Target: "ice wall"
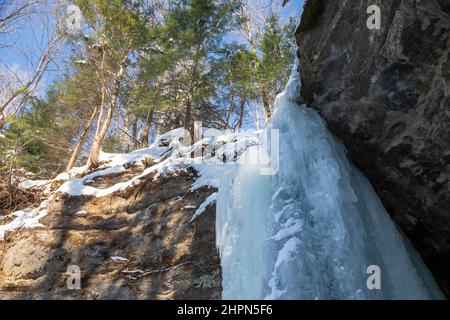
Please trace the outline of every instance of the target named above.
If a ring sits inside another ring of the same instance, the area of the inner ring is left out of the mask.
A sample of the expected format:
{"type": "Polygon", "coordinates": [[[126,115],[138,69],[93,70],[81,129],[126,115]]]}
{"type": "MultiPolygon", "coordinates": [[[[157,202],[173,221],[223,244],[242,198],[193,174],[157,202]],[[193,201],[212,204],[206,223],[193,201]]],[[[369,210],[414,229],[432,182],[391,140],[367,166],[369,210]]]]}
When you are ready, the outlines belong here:
{"type": "Polygon", "coordinates": [[[392,221],[366,178],[347,160],[344,148],[327,129],[319,115],[313,110],[298,104],[298,96],[300,83],[298,72],[294,70],[284,92],[277,97],[271,129],[279,129],[279,170],[274,176],[262,176],[258,166],[243,165],[231,167],[221,182],[217,204],[217,243],[221,257],[224,299],[419,299],[442,298],[442,294],[420,258],[392,221]],[[367,285],[368,277],[367,268],[374,265],[380,268],[381,289],[370,290],[367,285]]]}

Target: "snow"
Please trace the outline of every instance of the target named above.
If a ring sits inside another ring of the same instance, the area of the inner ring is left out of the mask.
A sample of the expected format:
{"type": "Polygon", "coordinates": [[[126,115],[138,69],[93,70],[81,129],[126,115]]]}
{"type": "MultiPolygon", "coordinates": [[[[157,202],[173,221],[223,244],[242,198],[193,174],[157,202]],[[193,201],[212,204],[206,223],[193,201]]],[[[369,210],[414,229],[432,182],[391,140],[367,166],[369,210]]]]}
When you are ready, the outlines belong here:
{"type": "Polygon", "coordinates": [[[201,165],[197,164],[192,166],[197,170],[199,176],[193,184],[189,191],[194,191],[203,187],[214,188],[218,188],[220,184],[220,178],[223,173],[225,169],[223,165],[217,165],[217,166],[205,164],[201,165]]]}
{"type": "Polygon", "coordinates": [[[127,263],[130,261],[127,258],[119,256],[111,256],[110,259],[115,262],[122,262],[127,263]]]}
{"type": "Polygon", "coordinates": [[[276,241],[279,241],[291,236],[295,235],[297,233],[301,232],[303,229],[303,221],[297,221],[293,218],[289,218],[287,222],[284,224],[282,229],[278,231],[275,235],[270,238],[276,241]]]}
{"type": "MultiPolygon", "coordinates": [[[[236,132],[211,136],[214,130],[203,128],[204,136],[193,145],[183,145],[187,132],[184,128],[179,128],[162,135],[148,148],[137,150],[127,154],[119,154],[100,152],[100,158],[101,166],[94,172],[86,174],[88,170],[87,166],[75,167],[66,173],[62,173],[52,180],[36,180],[22,179],[19,184],[21,188],[26,189],[52,185],[52,181],[62,183],[54,193],[65,193],[75,197],[83,195],[99,197],[103,197],[139,184],[143,178],[152,174],[154,179],[178,171],[183,171],[192,166],[198,173],[198,177],[189,190],[191,192],[203,187],[212,188],[219,188],[220,177],[230,170],[232,165],[223,163],[221,156],[233,157],[244,152],[246,148],[258,144],[257,132],[236,132]],[[99,177],[126,172],[128,165],[139,163],[149,159],[156,164],[147,168],[141,173],[127,181],[117,183],[107,188],[102,189],[90,186],[99,177]],[[192,151],[200,151],[204,147],[215,150],[215,156],[210,153],[196,154],[197,158],[191,158],[192,151]]],[[[41,226],[39,219],[46,215],[45,207],[48,203],[47,199],[37,209],[26,209],[11,213],[8,217],[15,218],[10,223],[0,226],[0,239],[3,239],[5,232],[21,228],[31,228],[41,226]]],[[[206,208],[216,200],[218,194],[214,193],[208,197],[200,207],[186,205],[185,209],[196,209],[192,220],[202,214],[206,208]]],[[[87,210],[79,210],[76,215],[87,215],[87,210]]],[[[1,217],[2,221],[7,217],[1,217]]]]}
{"type": "MultiPolygon", "coordinates": [[[[107,188],[101,189],[86,185],[87,182],[99,177],[117,173],[125,172],[127,170],[121,165],[117,165],[104,169],[99,170],[81,178],[75,178],[68,181],[61,185],[57,190],[57,192],[65,193],[74,196],[79,196],[84,195],[98,197],[103,197],[113,193],[125,190],[128,188],[139,184],[142,178],[150,174],[155,173],[154,179],[162,175],[166,175],[172,172],[180,170],[187,166],[179,159],[174,160],[169,158],[146,169],[140,174],[127,181],[115,184],[107,188]]],[[[115,161],[112,163],[121,163],[121,161],[115,161]]]]}
{"type": "MultiPolygon", "coordinates": [[[[198,177],[192,185],[189,191],[193,192],[201,188],[219,188],[221,177],[227,174],[235,164],[236,157],[242,154],[245,150],[258,144],[258,132],[228,132],[224,134],[217,134],[217,130],[202,128],[203,135],[199,141],[192,145],[185,142],[187,131],[183,128],[178,128],[158,137],[150,147],[138,150],[125,154],[120,154],[100,152],[100,158],[101,166],[94,172],[86,174],[88,170],[87,166],[75,167],[66,173],[62,173],[52,180],[36,180],[22,179],[19,184],[19,188],[26,189],[49,186],[54,182],[62,183],[55,192],[64,193],[74,196],[88,195],[87,196],[103,197],[139,184],[144,177],[153,174],[153,179],[192,167],[197,171],[198,177]],[[148,159],[152,160],[155,164],[129,180],[115,184],[107,188],[102,189],[90,186],[99,177],[126,172],[126,167],[131,164],[140,163],[148,159]],[[203,154],[197,153],[205,147],[207,151],[203,154]],[[191,153],[197,151],[195,158],[191,158],[191,153]],[[227,164],[222,163],[224,155],[227,159],[227,164]]],[[[26,209],[11,213],[8,217],[15,218],[10,223],[0,226],[0,241],[4,236],[5,232],[21,228],[32,228],[40,226],[39,219],[46,215],[45,207],[49,201],[44,201],[37,209],[26,209]]],[[[215,202],[218,194],[213,193],[199,207],[186,205],[185,209],[196,209],[191,221],[203,213],[209,205],[215,202]]],[[[87,210],[79,210],[76,215],[87,215],[87,210]]],[[[1,220],[7,218],[2,216],[1,220]]]]}
{"type": "Polygon", "coordinates": [[[190,264],[190,262],[185,262],[172,266],[168,267],[144,272],[137,276],[137,278],[140,278],[149,275],[153,275],[151,274],[166,272],[174,270],[186,265],[190,264]]]}
{"type": "MultiPolygon", "coordinates": [[[[141,178],[151,173],[155,172],[157,176],[169,173],[186,167],[182,159],[167,159],[158,163],[160,155],[168,149],[154,144],[152,147],[135,151],[127,154],[114,154],[101,152],[100,157],[100,161],[104,164],[96,171],[86,176],[87,166],[76,167],[66,173],[62,173],[52,180],[36,180],[22,179],[19,184],[20,188],[27,189],[45,186],[50,186],[53,181],[63,182],[55,192],[66,193],[73,196],[88,195],[99,197],[107,195],[117,191],[124,190],[129,187],[138,184],[141,178]],[[116,184],[106,189],[99,189],[84,184],[92,182],[97,178],[102,176],[125,172],[125,166],[129,164],[137,163],[149,158],[154,159],[157,164],[145,170],[139,175],[134,177],[128,181],[116,184]]],[[[0,240],[3,240],[5,232],[21,228],[26,228],[43,227],[38,220],[47,214],[45,208],[52,197],[47,200],[43,201],[39,207],[34,209],[25,209],[14,212],[7,216],[1,218],[2,221],[8,217],[14,218],[10,223],[0,226],[0,240]]],[[[86,210],[80,210],[75,214],[80,215],[87,214],[86,210]]]]}
{"type": "Polygon", "coordinates": [[[300,245],[300,240],[297,238],[290,238],[283,246],[281,250],[278,253],[277,259],[274,268],[273,277],[269,281],[269,285],[271,292],[265,299],[269,300],[273,300],[281,298],[288,290],[279,290],[277,281],[281,275],[280,268],[282,265],[287,263],[291,260],[296,258],[295,254],[297,249],[300,245]]]}
{"type": "Polygon", "coordinates": [[[249,136],[240,136],[237,141],[230,142],[225,144],[217,150],[217,157],[224,157],[231,161],[236,157],[240,155],[249,148],[259,144],[259,139],[255,136],[247,137],[249,136]]]}
{"type": "Polygon", "coordinates": [[[145,271],[141,269],[137,269],[131,270],[126,269],[121,271],[123,273],[131,274],[138,273],[142,274],[146,272],[145,271]]]}
{"type": "Polygon", "coordinates": [[[3,218],[11,217],[15,218],[9,223],[4,225],[0,225],[0,241],[4,241],[4,236],[6,232],[11,231],[18,229],[24,228],[28,228],[45,227],[39,222],[39,218],[40,219],[47,215],[47,210],[45,209],[48,204],[49,200],[44,200],[38,208],[30,209],[25,209],[14,212],[3,218]]]}
{"type": "Polygon", "coordinates": [[[68,173],[64,172],[58,175],[54,180],[57,181],[66,181],[74,177],[82,175],[86,173],[87,171],[87,166],[84,166],[80,167],[76,167],[72,168],[68,173]]]}
{"type": "Polygon", "coordinates": [[[258,132],[228,132],[224,134],[215,129],[200,128],[203,134],[196,143],[191,144],[189,133],[182,127],[160,135],[150,147],[124,154],[100,152],[99,158],[101,165],[97,170],[89,174],[87,166],[75,167],[68,172],[62,173],[52,180],[34,180],[24,179],[20,181],[19,188],[26,189],[45,186],[51,186],[53,182],[62,183],[56,191],[74,196],[84,195],[88,196],[103,197],[139,184],[142,178],[154,173],[154,179],[178,171],[182,171],[192,166],[198,173],[199,177],[192,186],[191,192],[203,187],[212,188],[218,188],[221,178],[230,168],[230,163],[234,163],[238,157],[248,149],[259,143],[258,132]],[[142,163],[149,159],[156,164],[146,169],[140,174],[127,181],[102,189],[91,186],[98,177],[125,172],[130,164],[142,163]],[[190,156],[195,152],[195,158],[190,156]],[[200,153],[204,147],[204,154],[200,153]]]}
{"type": "Polygon", "coordinates": [[[101,152],[99,158],[101,162],[105,162],[107,163],[99,168],[101,168],[128,165],[126,164],[138,163],[148,158],[158,158],[163,152],[168,149],[160,147],[153,145],[151,147],[137,150],[126,154],[110,153],[101,152]]]}
{"type": "Polygon", "coordinates": [[[217,193],[213,193],[205,199],[205,200],[196,211],[190,221],[191,222],[193,221],[205,211],[208,206],[216,202],[217,198],[217,193]]]}
{"type": "Polygon", "coordinates": [[[129,275],[126,277],[132,280],[136,280],[143,277],[157,273],[159,273],[171,271],[181,267],[185,265],[190,264],[190,262],[184,262],[170,267],[169,267],[153,270],[145,271],[141,269],[128,270],[128,268],[120,272],[124,273],[129,275]]]}
{"type": "Polygon", "coordinates": [[[84,195],[88,195],[100,197],[101,196],[107,195],[124,187],[123,184],[117,184],[109,188],[104,189],[100,189],[85,185],[86,181],[91,181],[98,177],[112,174],[125,172],[127,170],[122,166],[114,166],[112,167],[96,171],[92,173],[81,178],[75,178],[68,181],[61,185],[57,190],[59,192],[66,193],[73,196],[84,195]]]}
{"type": "Polygon", "coordinates": [[[34,188],[42,187],[47,185],[50,184],[51,180],[36,180],[24,179],[19,183],[18,187],[23,190],[26,190],[34,188]]]}
{"type": "MultiPolygon", "coordinates": [[[[221,260],[223,299],[433,299],[444,297],[419,256],[394,224],[369,182],[347,159],[345,149],[329,131],[320,116],[312,109],[299,105],[299,77],[295,67],[285,90],[277,96],[271,129],[279,129],[279,169],[274,176],[262,176],[257,165],[241,165],[229,167],[218,183],[216,222],[216,241],[221,260]],[[365,272],[370,265],[381,266],[382,290],[369,290],[365,284],[369,275],[365,272]]],[[[205,180],[214,180],[211,173],[206,172],[205,180]]]]}
{"type": "Polygon", "coordinates": [[[161,157],[165,152],[169,150],[168,148],[155,147],[151,147],[126,154],[113,154],[101,153],[101,161],[107,161],[107,164],[101,166],[97,171],[80,178],[73,178],[60,186],[56,192],[66,193],[72,196],[78,196],[83,195],[99,197],[103,197],[116,192],[125,190],[140,183],[141,179],[151,174],[155,174],[154,179],[177,171],[184,170],[188,167],[192,159],[184,158],[185,154],[180,154],[168,158],[163,161],[161,157]],[[101,189],[86,185],[99,177],[127,171],[124,166],[151,158],[156,164],[146,169],[140,174],[127,181],[118,183],[107,188],[101,189]]]}
{"type": "Polygon", "coordinates": [[[141,179],[150,174],[154,174],[154,179],[177,171],[186,170],[190,165],[197,171],[199,176],[190,189],[191,192],[203,187],[215,188],[219,186],[220,178],[233,164],[223,162],[224,155],[228,158],[233,158],[231,162],[235,160],[233,155],[241,155],[246,149],[258,144],[258,139],[256,133],[233,133],[229,135],[208,136],[208,130],[204,129],[206,137],[192,145],[184,146],[181,141],[185,136],[186,132],[182,127],[161,135],[150,147],[125,154],[100,153],[100,161],[105,163],[96,171],[88,175],[78,178],[73,177],[81,175],[86,171],[85,167],[72,169],[68,174],[57,176],[58,180],[69,179],[56,190],[74,196],[85,195],[99,197],[106,196],[115,192],[122,191],[132,186],[139,184],[141,179]],[[92,182],[98,177],[127,171],[124,166],[151,158],[156,164],[146,169],[139,175],[127,181],[119,183],[107,188],[101,189],[86,185],[92,182]],[[216,151],[214,157],[208,152],[191,159],[192,152],[200,149],[204,145],[216,151]]]}
{"type": "MultiPolygon", "coordinates": [[[[102,171],[113,167],[116,168],[112,170],[122,170],[117,168],[119,168],[129,164],[138,163],[143,161],[149,158],[158,158],[168,148],[163,148],[153,145],[152,147],[137,150],[126,154],[100,152],[99,159],[104,164],[99,167],[100,174],[93,174],[90,179],[84,179],[84,183],[89,183],[93,181],[93,179],[99,176],[113,173],[115,172],[102,171]]],[[[80,167],[75,167],[71,169],[68,173],[62,173],[57,176],[53,181],[67,181],[73,178],[83,176],[88,170],[87,166],[80,167]]]]}
{"type": "Polygon", "coordinates": [[[180,142],[179,141],[187,135],[189,133],[183,128],[178,128],[163,134],[158,137],[153,145],[154,146],[159,146],[164,145],[168,146],[171,142],[176,141],[180,142]]]}

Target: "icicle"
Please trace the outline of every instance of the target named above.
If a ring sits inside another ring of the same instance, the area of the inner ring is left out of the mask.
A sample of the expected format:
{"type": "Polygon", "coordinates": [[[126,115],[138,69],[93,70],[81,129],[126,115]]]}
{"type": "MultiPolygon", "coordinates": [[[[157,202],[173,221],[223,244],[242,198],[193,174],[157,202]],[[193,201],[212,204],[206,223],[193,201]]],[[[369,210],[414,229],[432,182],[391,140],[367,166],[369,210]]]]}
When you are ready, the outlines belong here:
{"type": "Polygon", "coordinates": [[[221,257],[224,299],[430,299],[443,297],[433,278],[419,257],[395,226],[366,178],[347,160],[344,148],[327,129],[319,115],[311,109],[298,105],[300,79],[295,66],[285,90],[276,99],[272,127],[279,130],[279,171],[273,176],[261,176],[258,166],[242,165],[230,170],[220,185],[217,203],[217,243],[221,257]],[[369,289],[370,266],[379,267],[381,289],[369,289]]]}

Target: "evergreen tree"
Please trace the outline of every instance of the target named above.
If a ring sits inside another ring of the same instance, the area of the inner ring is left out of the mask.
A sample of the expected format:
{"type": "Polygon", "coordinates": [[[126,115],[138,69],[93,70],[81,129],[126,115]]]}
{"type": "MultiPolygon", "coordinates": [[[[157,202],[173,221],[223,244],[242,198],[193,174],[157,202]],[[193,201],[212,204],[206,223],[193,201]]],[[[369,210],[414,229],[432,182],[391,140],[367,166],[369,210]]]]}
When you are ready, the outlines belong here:
{"type": "Polygon", "coordinates": [[[182,126],[190,130],[195,119],[210,127],[232,129],[241,128],[249,123],[250,107],[257,104],[265,109],[266,119],[270,120],[272,102],[287,80],[294,57],[295,44],[293,34],[296,23],[293,18],[283,26],[277,14],[268,15],[256,31],[249,18],[245,0],[175,0],[171,1],[117,0],[75,0],[83,16],[83,29],[66,35],[73,55],[60,68],[64,73],[59,75],[43,97],[37,98],[32,94],[25,95],[20,112],[13,114],[0,134],[0,164],[10,163],[49,178],[64,165],[68,171],[77,164],[87,162],[90,168],[98,167],[100,147],[113,152],[127,152],[137,148],[148,146],[152,134],[164,132],[182,126]],[[239,41],[232,33],[240,28],[244,32],[246,43],[239,41]]]}
{"type": "Polygon", "coordinates": [[[98,166],[100,149],[103,141],[110,127],[111,121],[119,100],[125,75],[130,64],[131,56],[145,43],[147,21],[145,13],[140,10],[139,1],[103,0],[79,0],[75,3],[81,8],[84,17],[92,32],[91,38],[95,41],[92,45],[87,42],[91,57],[95,59],[101,85],[101,101],[98,107],[99,111],[95,132],[89,154],[88,163],[88,168],[94,168],[98,166]]]}
{"type": "Polygon", "coordinates": [[[237,8],[236,1],[198,0],[184,0],[178,2],[169,12],[165,18],[165,24],[161,29],[163,50],[171,64],[170,74],[176,78],[171,82],[175,85],[177,93],[175,97],[184,109],[182,121],[186,129],[192,129],[193,113],[199,109],[207,109],[211,102],[210,98],[214,93],[214,87],[210,70],[211,61],[218,55],[223,54],[223,36],[235,26],[235,18],[233,14],[237,8]]]}

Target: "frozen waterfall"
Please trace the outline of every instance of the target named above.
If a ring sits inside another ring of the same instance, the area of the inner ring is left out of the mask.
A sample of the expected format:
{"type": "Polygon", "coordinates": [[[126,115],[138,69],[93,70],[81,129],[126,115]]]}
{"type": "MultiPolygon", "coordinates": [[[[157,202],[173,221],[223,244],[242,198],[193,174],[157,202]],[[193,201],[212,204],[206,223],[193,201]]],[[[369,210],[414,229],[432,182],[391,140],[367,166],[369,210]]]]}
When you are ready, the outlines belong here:
{"type": "Polygon", "coordinates": [[[329,131],[320,116],[313,110],[298,104],[299,80],[298,72],[294,70],[284,92],[277,97],[271,128],[279,130],[279,170],[272,176],[262,175],[257,165],[242,165],[231,168],[221,182],[217,203],[217,243],[221,257],[224,299],[431,299],[443,297],[434,280],[420,258],[392,221],[367,179],[347,160],[345,149],[329,131]],[[381,287],[369,289],[370,277],[378,273],[381,287]],[[378,268],[373,274],[370,268],[378,268]]]}

